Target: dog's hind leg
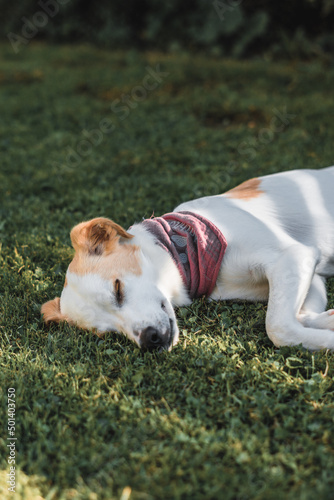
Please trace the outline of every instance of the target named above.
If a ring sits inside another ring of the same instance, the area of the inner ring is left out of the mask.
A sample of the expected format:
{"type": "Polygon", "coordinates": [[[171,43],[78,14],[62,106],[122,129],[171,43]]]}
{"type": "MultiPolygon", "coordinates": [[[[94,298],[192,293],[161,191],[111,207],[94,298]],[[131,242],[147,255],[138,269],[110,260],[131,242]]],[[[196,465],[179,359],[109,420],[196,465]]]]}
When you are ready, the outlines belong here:
{"type": "Polygon", "coordinates": [[[331,327],[323,322],[323,318],[330,317],[334,325],[334,320],[328,312],[323,312],[326,305],[326,295],[323,280],[314,274],[319,258],[318,252],[302,245],[297,244],[291,246],[286,250],[267,268],[266,272],[269,283],[269,296],[266,325],[268,335],[276,346],[302,344],[305,348],[316,350],[327,348],[334,349],[334,332],[330,330],[331,327]],[[306,307],[314,309],[306,313],[306,307]],[[311,322],[307,325],[307,319],[311,322]]]}
{"type": "Polygon", "coordinates": [[[325,311],[327,303],[327,298],[326,283],[325,278],[317,274],[314,274],[309,290],[303,305],[302,305],[298,319],[303,322],[303,318],[313,313],[321,313],[325,311]]]}
{"type": "Polygon", "coordinates": [[[311,328],[329,329],[334,330],[334,310],[332,309],[326,311],[327,297],[325,278],[315,274],[312,281],[308,294],[299,314],[298,315],[298,320],[306,327],[311,328]]]}

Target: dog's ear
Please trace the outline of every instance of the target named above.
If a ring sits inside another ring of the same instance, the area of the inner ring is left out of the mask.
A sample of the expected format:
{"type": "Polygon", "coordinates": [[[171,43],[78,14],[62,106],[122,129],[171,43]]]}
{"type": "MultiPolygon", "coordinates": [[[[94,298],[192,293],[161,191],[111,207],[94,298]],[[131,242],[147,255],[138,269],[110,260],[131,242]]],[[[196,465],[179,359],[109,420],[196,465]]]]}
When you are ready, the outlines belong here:
{"type": "Polygon", "coordinates": [[[41,314],[43,315],[43,319],[46,324],[50,324],[48,323],[53,322],[65,321],[66,317],[61,313],[60,306],[60,299],[61,298],[57,297],[56,298],[47,302],[43,304],[41,310],[41,314]]]}
{"type": "Polygon", "coordinates": [[[113,249],[120,238],[131,239],[133,236],[120,226],[111,220],[106,218],[96,218],[86,222],[80,223],[73,228],[70,235],[73,247],[77,251],[86,251],[90,254],[97,255],[101,255],[104,253],[110,253],[113,249]]]}

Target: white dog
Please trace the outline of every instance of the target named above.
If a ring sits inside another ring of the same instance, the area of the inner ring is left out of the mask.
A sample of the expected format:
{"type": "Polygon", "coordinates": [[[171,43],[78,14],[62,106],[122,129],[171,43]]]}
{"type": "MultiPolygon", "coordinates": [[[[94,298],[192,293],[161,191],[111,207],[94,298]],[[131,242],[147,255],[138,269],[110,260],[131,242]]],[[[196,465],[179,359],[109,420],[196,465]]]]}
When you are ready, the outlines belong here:
{"type": "Polygon", "coordinates": [[[100,334],[107,331],[121,331],[141,347],[148,349],[169,349],[178,342],[179,333],[173,306],[189,305],[194,297],[205,295],[214,300],[239,299],[268,302],[266,321],[267,334],[276,346],[301,344],[311,350],[334,349],[334,310],[326,310],[326,294],[325,279],[334,274],[334,167],[318,170],[299,170],[276,174],[249,180],[224,194],[201,198],[181,204],[172,213],[135,224],[127,231],[109,219],[99,218],[76,225],[71,232],[71,240],[76,253],[67,271],[64,288],[60,297],[46,303],[41,307],[45,322],[64,320],[100,334]]]}

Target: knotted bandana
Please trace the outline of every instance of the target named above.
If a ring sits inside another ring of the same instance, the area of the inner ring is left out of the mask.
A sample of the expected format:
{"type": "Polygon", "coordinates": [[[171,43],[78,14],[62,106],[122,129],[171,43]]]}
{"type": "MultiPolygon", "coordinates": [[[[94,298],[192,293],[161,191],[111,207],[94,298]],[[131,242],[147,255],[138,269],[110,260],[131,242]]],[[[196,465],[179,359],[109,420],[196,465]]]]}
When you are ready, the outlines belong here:
{"type": "Polygon", "coordinates": [[[177,266],[189,294],[190,298],[196,298],[204,295],[210,296],[215,286],[222,260],[226,250],[227,244],[225,238],[219,229],[211,222],[203,216],[187,211],[169,213],[161,217],[146,219],[142,222],[149,232],[153,234],[156,239],[156,243],[170,254],[177,266]]]}

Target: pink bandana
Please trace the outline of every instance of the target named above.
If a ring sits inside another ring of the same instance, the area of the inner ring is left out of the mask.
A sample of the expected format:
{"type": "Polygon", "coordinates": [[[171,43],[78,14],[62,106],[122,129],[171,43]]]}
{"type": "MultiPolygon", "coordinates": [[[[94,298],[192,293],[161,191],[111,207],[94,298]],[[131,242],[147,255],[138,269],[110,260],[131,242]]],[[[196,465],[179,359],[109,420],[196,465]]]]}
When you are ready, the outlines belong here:
{"type": "Polygon", "coordinates": [[[156,238],[158,244],[171,255],[178,268],[190,297],[195,298],[205,295],[210,296],[215,286],[221,264],[227,245],[227,243],[223,235],[215,225],[203,216],[187,211],[169,213],[163,216],[150,219],[145,219],[142,223],[156,238]]]}

